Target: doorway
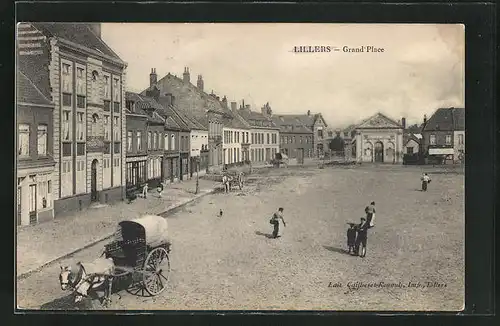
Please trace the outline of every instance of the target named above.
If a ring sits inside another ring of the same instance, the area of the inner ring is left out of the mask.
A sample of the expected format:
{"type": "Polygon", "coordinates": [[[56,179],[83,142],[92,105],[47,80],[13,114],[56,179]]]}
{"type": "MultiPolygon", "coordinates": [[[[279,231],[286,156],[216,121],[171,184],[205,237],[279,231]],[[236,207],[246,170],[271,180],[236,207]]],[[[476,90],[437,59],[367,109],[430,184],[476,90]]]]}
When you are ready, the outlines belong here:
{"type": "Polygon", "coordinates": [[[379,141],[375,143],[375,148],[374,152],[375,158],[374,156],[374,161],[378,163],[383,163],[384,161],[384,148],[383,143],[379,141]]]}
{"type": "Polygon", "coordinates": [[[33,184],[29,186],[29,191],[30,195],[29,200],[30,200],[29,205],[29,225],[36,224],[37,220],[37,188],[36,184],[33,184]]]}
{"type": "Polygon", "coordinates": [[[98,162],[96,158],[92,161],[91,168],[91,201],[94,202],[98,200],[97,183],[97,166],[98,162]]]}

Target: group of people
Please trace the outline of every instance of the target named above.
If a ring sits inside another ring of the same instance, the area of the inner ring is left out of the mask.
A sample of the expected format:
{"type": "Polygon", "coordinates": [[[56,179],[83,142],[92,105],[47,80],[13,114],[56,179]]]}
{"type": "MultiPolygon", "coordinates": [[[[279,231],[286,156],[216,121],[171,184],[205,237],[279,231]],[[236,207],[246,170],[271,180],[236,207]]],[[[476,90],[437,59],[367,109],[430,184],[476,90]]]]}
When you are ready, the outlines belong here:
{"type": "Polygon", "coordinates": [[[365,209],[366,217],[361,217],[361,221],[359,224],[351,223],[347,223],[351,226],[347,231],[347,237],[348,253],[353,255],[362,257],[362,258],[366,256],[366,251],[368,231],[370,228],[374,227],[375,215],[375,203],[373,200],[365,209]]]}

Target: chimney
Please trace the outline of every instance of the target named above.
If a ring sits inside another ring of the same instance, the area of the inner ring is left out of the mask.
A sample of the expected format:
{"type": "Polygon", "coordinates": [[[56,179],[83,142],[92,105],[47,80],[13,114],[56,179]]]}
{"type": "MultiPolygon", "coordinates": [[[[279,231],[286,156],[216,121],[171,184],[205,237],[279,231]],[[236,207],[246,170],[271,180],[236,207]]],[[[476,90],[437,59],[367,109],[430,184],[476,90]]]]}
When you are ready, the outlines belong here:
{"type": "Polygon", "coordinates": [[[150,78],[150,87],[156,84],[157,82],[157,76],[155,68],[153,68],[151,69],[150,78]]]}
{"type": "Polygon", "coordinates": [[[200,89],[202,92],[204,89],[204,82],[202,76],[203,75],[198,75],[197,85],[198,89],[200,89]]]}
{"type": "Polygon", "coordinates": [[[232,111],[236,111],[237,109],[237,102],[231,102],[231,109],[232,111]]]}
{"type": "Polygon", "coordinates": [[[101,38],[101,23],[91,23],[87,25],[93,33],[100,38],[101,38]]]}
{"type": "Polygon", "coordinates": [[[308,117],[309,115],[310,117],[310,113],[311,113],[309,109],[307,112],[308,117]]]}
{"type": "Polygon", "coordinates": [[[403,129],[404,131],[406,128],[406,118],[404,117],[402,117],[401,122],[403,129]]]}
{"type": "Polygon", "coordinates": [[[187,67],[185,67],[183,75],[183,80],[185,83],[189,83],[190,81],[190,77],[189,68],[187,67]]]}
{"type": "Polygon", "coordinates": [[[228,108],[228,104],[226,96],[224,96],[222,100],[222,104],[224,108],[228,108]]]}

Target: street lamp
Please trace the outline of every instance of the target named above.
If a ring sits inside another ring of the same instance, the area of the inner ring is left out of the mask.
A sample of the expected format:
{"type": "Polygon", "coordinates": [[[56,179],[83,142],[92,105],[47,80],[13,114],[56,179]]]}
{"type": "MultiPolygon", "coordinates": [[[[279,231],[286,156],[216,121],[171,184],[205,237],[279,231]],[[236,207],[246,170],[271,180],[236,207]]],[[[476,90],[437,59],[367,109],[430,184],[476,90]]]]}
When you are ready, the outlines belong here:
{"type": "Polygon", "coordinates": [[[195,194],[198,194],[199,192],[199,176],[198,172],[199,170],[199,166],[198,159],[196,159],[196,187],[195,194]]]}

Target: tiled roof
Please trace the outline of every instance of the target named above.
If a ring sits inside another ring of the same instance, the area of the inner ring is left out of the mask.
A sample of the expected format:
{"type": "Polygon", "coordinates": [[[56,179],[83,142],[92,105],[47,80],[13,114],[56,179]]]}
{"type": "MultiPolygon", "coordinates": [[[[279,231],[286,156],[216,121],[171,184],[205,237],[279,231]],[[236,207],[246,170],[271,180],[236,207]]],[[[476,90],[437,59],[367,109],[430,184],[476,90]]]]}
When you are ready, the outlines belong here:
{"type": "Polygon", "coordinates": [[[32,23],[34,26],[48,36],[51,36],[67,40],[68,41],[73,42],[104,54],[122,62],[121,58],[102,40],[92,32],[86,23],[48,23],[44,22],[42,23],[32,23]]]}
{"type": "Polygon", "coordinates": [[[183,121],[187,125],[190,130],[208,130],[208,128],[207,128],[199,122],[197,120],[191,113],[178,107],[175,107],[175,109],[178,114],[183,121]]]}
{"type": "Polygon", "coordinates": [[[55,106],[22,72],[18,70],[17,73],[17,101],[27,103],[33,104],[55,106]]]}
{"type": "Polygon", "coordinates": [[[152,98],[145,96],[140,95],[136,93],[126,91],[125,95],[126,101],[130,101],[134,102],[134,114],[141,114],[147,116],[148,122],[160,123],[162,124],[166,122],[163,117],[156,112],[163,110],[163,107],[156,101],[152,98]],[[150,115],[150,109],[154,109],[153,110],[150,115]]]}
{"type": "Polygon", "coordinates": [[[431,117],[427,122],[424,127],[423,131],[437,131],[439,130],[444,131],[465,130],[465,108],[439,108],[431,117]]]}
{"type": "Polygon", "coordinates": [[[298,133],[312,133],[312,130],[308,126],[304,125],[300,118],[297,117],[297,115],[272,115],[272,121],[280,128],[280,132],[286,132],[291,133],[295,132],[298,133]],[[287,126],[291,126],[291,129],[287,128],[287,126]]]}
{"type": "Polygon", "coordinates": [[[222,106],[224,113],[230,118],[226,120],[229,123],[223,123],[224,127],[238,129],[249,129],[251,128],[250,124],[243,119],[238,113],[234,112],[227,108],[223,107],[222,106]]]}
{"type": "Polygon", "coordinates": [[[271,118],[267,117],[261,113],[244,108],[240,109],[236,112],[252,127],[273,128],[275,128],[273,129],[279,128],[273,121],[271,118]],[[258,123],[254,121],[268,122],[270,126],[263,126],[258,123]]]}
{"type": "Polygon", "coordinates": [[[403,145],[405,145],[409,142],[407,141],[413,140],[417,143],[420,144],[420,140],[415,134],[411,133],[407,133],[403,134],[403,145]]]}

